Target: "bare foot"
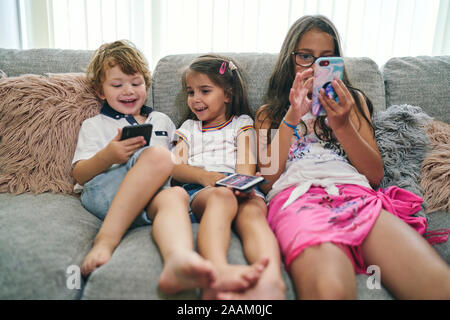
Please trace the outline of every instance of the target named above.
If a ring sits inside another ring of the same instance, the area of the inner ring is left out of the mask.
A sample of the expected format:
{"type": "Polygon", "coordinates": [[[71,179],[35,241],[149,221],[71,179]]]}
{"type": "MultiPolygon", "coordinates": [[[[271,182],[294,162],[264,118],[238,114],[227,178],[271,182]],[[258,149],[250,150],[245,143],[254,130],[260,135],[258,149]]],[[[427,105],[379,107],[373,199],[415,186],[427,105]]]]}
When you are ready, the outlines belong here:
{"type": "Polygon", "coordinates": [[[245,290],[252,286],[258,281],[268,264],[269,260],[265,258],[260,260],[260,261],[249,266],[245,265],[226,265],[218,267],[218,278],[216,284],[210,288],[206,288],[203,292],[202,299],[207,300],[211,300],[218,299],[217,294],[220,292],[233,292],[245,290]]]}
{"type": "Polygon", "coordinates": [[[92,248],[86,256],[81,266],[81,271],[82,275],[86,277],[96,269],[104,264],[109,261],[112,256],[113,251],[115,250],[115,246],[112,246],[109,242],[100,240],[96,240],[92,248]]]}
{"type": "Polygon", "coordinates": [[[162,272],[159,279],[159,286],[162,291],[167,294],[173,294],[185,290],[196,288],[207,288],[213,285],[216,279],[216,273],[212,264],[195,252],[191,251],[192,252],[183,252],[175,253],[166,261],[162,272]]]}
{"type": "Polygon", "coordinates": [[[270,274],[268,268],[263,274],[259,280],[255,285],[244,290],[232,292],[217,292],[217,299],[222,300],[282,300],[286,299],[286,288],[282,278],[276,277],[270,274]]]}

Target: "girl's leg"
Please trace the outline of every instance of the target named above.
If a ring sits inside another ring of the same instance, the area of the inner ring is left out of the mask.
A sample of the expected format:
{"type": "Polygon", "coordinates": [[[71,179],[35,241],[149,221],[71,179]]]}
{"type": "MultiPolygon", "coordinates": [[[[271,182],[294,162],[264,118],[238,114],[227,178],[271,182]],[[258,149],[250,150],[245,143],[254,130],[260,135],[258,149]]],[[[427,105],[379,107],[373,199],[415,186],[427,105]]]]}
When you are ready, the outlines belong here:
{"type": "Polygon", "coordinates": [[[113,252],[120,242],[126,231],[140,212],[144,209],[151,199],[167,179],[171,173],[173,168],[173,164],[170,152],[162,147],[153,147],[143,150],[135,164],[128,172],[122,182],[112,202],[105,219],[94,241],[93,247],[84,259],[81,269],[83,275],[88,275],[98,267],[109,261],[113,252]]]}
{"type": "Polygon", "coordinates": [[[208,288],[215,282],[215,272],[212,264],[204,259],[194,251],[192,231],[192,225],[189,218],[188,207],[189,198],[185,190],[180,187],[173,187],[162,191],[157,194],[151,202],[148,208],[149,217],[153,220],[153,236],[161,252],[164,262],[164,267],[159,279],[159,286],[161,290],[167,294],[172,294],[184,290],[196,288],[208,288]]]}
{"type": "Polygon", "coordinates": [[[281,260],[278,242],[277,241],[267,222],[267,208],[263,199],[257,196],[254,196],[240,204],[235,222],[235,228],[242,241],[244,252],[249,264],[256,263],[267,257],[269,262],[265,270],[262,274],[256,285],[242,292],[226,293],[218,295],[220,298],[245,300],[252,299],[285,299],[285,285],[282,277],[281,268],[281,260]]]}
{"type": "Polygon", "coordinates": [[[331,299],[335,300],[352,299],[356,299],[356,281],[354,269],[352,263],[346,254],[337,246],[331,243],[324,243],[306,249],[293,261],[290,267],[293,281],[297,291],[297,297],[300,299],[331,299]]]}
{"type": "Polygon", "coordinates": [[[232,191],[223,187],[213,187],[202,190],[194,199],[191,204],[192,209],[196,215],[201,216],[201,220],[197,236],[198,250],[201,255],[206,259],[212,262],[216,268],[218,273],[217,282],[215,286],[216,290],[205,290],[203,296],[205,299],[216,298],[217,290],[226,291],[232,291],[245,289],[258,280],[265,266],[260,263],[257,263],[251,266],[240,266],[228,264],[227,256],[230,239],[232,222],[236,215],[238,207],[236,198],[232,191]]]}
{"type": "Polygon", "coordinates": [[[411,227],[402,220],[386,211],[382,211],[369,234],[362,245],[362,252],[364,260],[367,265],[376,265],[380,267],[382,283],[399,299],[450,299],[450,268],[427,241],[411,227]]]}

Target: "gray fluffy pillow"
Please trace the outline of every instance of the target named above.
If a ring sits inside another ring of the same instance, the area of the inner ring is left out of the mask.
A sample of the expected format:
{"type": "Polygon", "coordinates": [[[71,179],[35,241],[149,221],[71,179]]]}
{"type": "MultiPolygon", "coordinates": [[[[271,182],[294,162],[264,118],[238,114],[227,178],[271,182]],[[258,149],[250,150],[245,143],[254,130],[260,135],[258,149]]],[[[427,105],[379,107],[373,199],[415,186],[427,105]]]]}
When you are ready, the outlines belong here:
{"type": "Polygon", "coordinates": [[[375,130],[375,134],[384,164],[385,175],[381,183],[380,187],[384,188],[394,185],[408,190],[422,197],[422,192],[420,186],[420,180],[421,164],[425,158],[430,149],[430,142],[426,132],[426,126],[433,120],[419,107],[404,104],[406,105],[393,105],[386,110],[376,113],[373,117],[373,123],[375,130]]]}

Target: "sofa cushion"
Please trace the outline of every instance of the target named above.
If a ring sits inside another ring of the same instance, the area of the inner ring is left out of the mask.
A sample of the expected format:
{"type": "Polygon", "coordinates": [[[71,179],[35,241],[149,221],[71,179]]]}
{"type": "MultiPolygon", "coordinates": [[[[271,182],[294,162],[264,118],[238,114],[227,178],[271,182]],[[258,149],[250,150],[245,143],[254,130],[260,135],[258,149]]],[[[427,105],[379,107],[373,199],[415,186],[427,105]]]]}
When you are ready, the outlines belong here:
{"type": "MultiPolygon", "coordinates": [[[[169,55],[159,60],[157,65],[154,71],[152,89],[153,93],[153,101],[155,109],[169,115],[175,123],[177,127],[181,125],[182,121],[187,114],[186,97],[181,87],[181,75],[191,62],[198,56],[198,54],[169,55]]],[[[240,65],[244,71],[250,108],[253,116],[256,111],[264,102],[264,96],[267,90],[269,77],[274,67],[278,54],[256,53],[225,53],[220,55],[231,57],[240,65]]],[[[384,86],[381,75],[376,64],[368,58],[345,58],[345,62],[349,78],[353,86],[362,90],[368,95],[374,105],[375,110],[385,110],[385,105],[384,86]]]]}
{"type": "Polygon", "coordinates": [[[427,213],[441,210],[450,212],[450,125],[440,121],[433,121],[427,128],[427,133],[431,143],[431,151],[424,160],[421,166],[420,184],[424,194],[424,199],[427,203],[427,213]]]}
{"type": "MultiPolygon", "coordinates": [[[[427,230],[428,234],[426,234],[429,238],[431,240],[441,237],[445,238],[449,234],[442,233],[441,235],[437,234],[446,229],[450,229],[450,225],[449,212],[442,211],[435,211],[432,213],[427,214],[427,218],[428,226],[427,230]]],[[[433,247],[444,260],[450,265],[450,240],[445,241],[433,243],[433,247]]]]}
{"type": "MultiPolygon", "coordinates": [[[[177,294],[167,295],[158,289],[158,279],[163,267],[160,253],[151,235],[152,226],[148,226],[131,230],[125,236],[115,251],[110,261],[106,264],[92,273],[86,285],[82,298],[87,300],[108,299],[180,299],[187,300],[198,299],[202,296],[200,290],[188,290],[177,294]],[[122,271],[127,269],[127,273],[122,271]]],[[[235,264],[246,264],[240,240],[236,234],[232,231],[229,249],[227,257],[230,263],[235,264]]],[[[288,299],[295,299],[295,293],[291,282],[287,274],[283,269],[283,277],[286,283],[288,299]]],[[[192,226],[194,237],[196,240],[199,224],[193,224],[192,226]]]]}
{"type": "Polygon", "coordinates": [[[386,109],[385,96],[385,89],[382,77],[377,64],[369,58],[357,58],[347,57],[344,58],[346,71],[352,85],[366,94],[371,101],[374,107],[374,112],[382,111],[386,109]]]}
{"type": "Polygon", "coordinates": [[[0,49],[0,69],[4,71],[9,77],[19,76],[25,74],[34,74],[43,75],[47,73],[75,73],[79,72],[84,73],[94,51],[86,50],[74,50],[52,49],[32,49],[28,50],[6,49],[0,49]]]}
{"type": "Polygon", "coordinates": [[[75,288],[76,282],[71,282],[70,275],[76,275],[69,267],[81,265],[84,257],[91,247],[93,239],[100,225],[100,221],[83,209],[78,199],[72,196],[48,194],[37,195],[25,194],[20,195],[0,194],[0,284],[0,299],[12,299],[16,300],[29,299],[80,299],[84,283],[80,278],[80,289],[75,288]]]}
{"type": "Polygon", "coordinates": [[[429,115],[450,124],[450,114],[447,109],[450,104],[450,92],[449,88],[450,78],[450,55],[448,56],[439,56],[431,57],[427,56],[394,58],[390,59],[382,68],[382,75],[385,83],[386,93],[386,103],[387,107],[399,104],[409,104],[421,107],[429,115]]]}
{"type": "MultiPolygon", "coordinates": [[[[84,289],[82,299],[86,300],[149,299],[175,299],[192,300],[201,298],[201,290],[188,290],[177,294],[167,295],[158,289],[158,281],[162,268],[162,260],[156,245],[151,236],[152,226],[133,229],[127,233],[115,251],[110,261],[92,273],[84,289]]],[[[358,294],[357,298],[361,300],[384,299],[393,299],[391,295],[383,286],[376,290],[369,289],[367,285],[368,275],[357,275],[358,294]]],[[[228,261],[232,264],[246,264],[241,242],[237,235],[233,232],[231,236],[228,254],[228,261]]],[[[282,274],[286,287],[286,296],[288,300],[296,299],[295,289],[289,276],[283,267],[282,274]]],[[[196,239],[199,224],[193,224],[194,239],[196,239]]]]}
{"type": "Polygon", "coordinates": [[[75,149],[79,130],[83,120],[98,113],[101,105],[94,92],[87,84],[84,74],[57,74],[49,76],[30,75],[13,78],[0,79],[0,192],[22,193],[27,192],[39,193],[44,192],[54,192],[71,193],[74,183],[71,173],[71,162],[75,149]]]}

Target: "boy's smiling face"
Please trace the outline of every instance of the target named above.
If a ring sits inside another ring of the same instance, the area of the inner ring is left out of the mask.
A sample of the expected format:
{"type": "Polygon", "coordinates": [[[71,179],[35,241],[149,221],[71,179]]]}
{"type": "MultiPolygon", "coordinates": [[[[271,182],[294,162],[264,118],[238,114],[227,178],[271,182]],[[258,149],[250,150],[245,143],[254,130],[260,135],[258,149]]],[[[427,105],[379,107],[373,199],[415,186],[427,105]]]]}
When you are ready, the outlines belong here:
{"type": "Polygon", "coordinates": [[[105,78],[102,85],[102,93],[98,92],[98,96],[103,100],[107,100],[108,104],[115,110],[121,113],[126,114],[139,115],[141,107],[144,105],[147,97],[146,84],[143,75],[139,73],[132,75],[125,74],[121,69],[119,65],[114,65],[116,66],[107,69],[105,73],[105,78]]]}

